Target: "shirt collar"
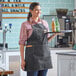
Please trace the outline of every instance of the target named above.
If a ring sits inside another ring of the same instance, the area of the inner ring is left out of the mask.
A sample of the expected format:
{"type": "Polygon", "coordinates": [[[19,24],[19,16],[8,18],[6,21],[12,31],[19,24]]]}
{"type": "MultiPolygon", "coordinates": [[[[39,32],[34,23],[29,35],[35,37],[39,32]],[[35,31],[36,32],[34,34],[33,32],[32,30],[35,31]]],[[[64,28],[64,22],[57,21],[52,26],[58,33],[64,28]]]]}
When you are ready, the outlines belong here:
{"type": "Polygon", "coordinates": [[[30,21],[33,26],[33,24],[42,23],[42,21],[39,17],[38,22],[34,21],[31,17],[30,20],[30,21]]]}

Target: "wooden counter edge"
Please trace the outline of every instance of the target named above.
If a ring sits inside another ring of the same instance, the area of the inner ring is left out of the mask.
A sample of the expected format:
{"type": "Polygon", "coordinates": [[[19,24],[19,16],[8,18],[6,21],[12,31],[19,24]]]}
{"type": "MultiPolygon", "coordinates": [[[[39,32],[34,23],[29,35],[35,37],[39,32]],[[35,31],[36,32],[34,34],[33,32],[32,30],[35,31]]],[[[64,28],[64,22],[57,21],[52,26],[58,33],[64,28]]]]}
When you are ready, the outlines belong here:
{"type": "Polygon", "coordinates": [[[4,75],[13,74],[14,72],[15,71],[0,71],[0,75],[4,72],[4,75]]]}

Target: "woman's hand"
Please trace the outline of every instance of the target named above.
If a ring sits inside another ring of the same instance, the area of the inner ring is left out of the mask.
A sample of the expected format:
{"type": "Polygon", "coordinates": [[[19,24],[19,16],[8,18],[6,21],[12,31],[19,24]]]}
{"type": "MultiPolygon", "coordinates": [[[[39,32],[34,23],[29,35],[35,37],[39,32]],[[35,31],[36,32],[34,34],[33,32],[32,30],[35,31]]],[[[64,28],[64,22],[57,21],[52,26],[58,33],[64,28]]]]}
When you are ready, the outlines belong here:
{"type": "Polygon", "coordinates": [[[53,35],[48,38],[48,42],[49,42],[55,37],[58,35],[63,35],[63,33],[54,33],[53,35]]]}
{"type": "Polygon", "coordinates": [[[23,71],[26,65],[26,62],[24,60],[21,62],[21,67],[23,71]]]}
{"type": "Polygon", "coordinates": [[[63,33],[55,33],[54,35],[56,36],[57,35],[63,35],[63,33]]]}

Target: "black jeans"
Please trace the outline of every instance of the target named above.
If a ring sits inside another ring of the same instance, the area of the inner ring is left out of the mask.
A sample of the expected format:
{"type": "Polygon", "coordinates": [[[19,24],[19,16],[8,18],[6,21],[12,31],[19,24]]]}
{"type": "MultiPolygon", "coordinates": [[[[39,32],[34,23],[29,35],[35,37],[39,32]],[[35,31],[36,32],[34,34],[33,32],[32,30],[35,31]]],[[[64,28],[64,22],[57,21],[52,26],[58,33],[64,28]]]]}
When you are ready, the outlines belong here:
{"type": "Polygon", "coordinates": [[[27,76],[46,76],[47,75],[47,71],[49,70],[45,69],[47,70],[43,70],[35,71],[29,71],[27,72],[27,76]]]}

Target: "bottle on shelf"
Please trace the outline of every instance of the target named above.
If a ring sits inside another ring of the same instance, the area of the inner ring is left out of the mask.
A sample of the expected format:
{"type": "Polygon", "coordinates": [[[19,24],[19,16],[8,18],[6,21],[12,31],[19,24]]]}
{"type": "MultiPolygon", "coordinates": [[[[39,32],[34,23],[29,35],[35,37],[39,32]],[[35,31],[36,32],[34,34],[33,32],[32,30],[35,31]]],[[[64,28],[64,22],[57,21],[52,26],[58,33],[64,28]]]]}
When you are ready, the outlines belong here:
{"type": "Polygon", "coordinates": [[[56,19],[52,18],[52,32],[56,32],[55,25],[55,20],[56,19]]]}
{"type": "Polygon", "coordinates": [[[60,26],[57,16],[55,19],[55,24],[56,32],[60,32],[60,26]]]}

